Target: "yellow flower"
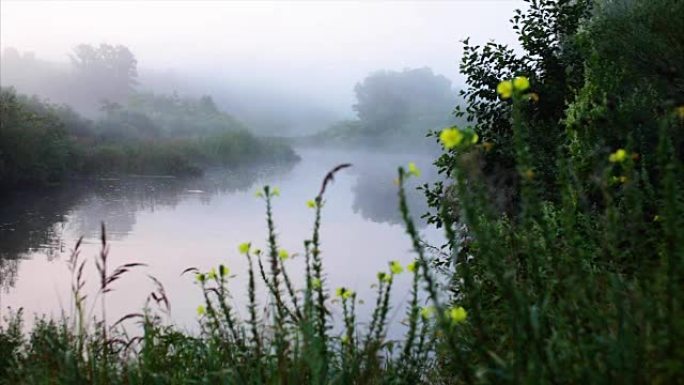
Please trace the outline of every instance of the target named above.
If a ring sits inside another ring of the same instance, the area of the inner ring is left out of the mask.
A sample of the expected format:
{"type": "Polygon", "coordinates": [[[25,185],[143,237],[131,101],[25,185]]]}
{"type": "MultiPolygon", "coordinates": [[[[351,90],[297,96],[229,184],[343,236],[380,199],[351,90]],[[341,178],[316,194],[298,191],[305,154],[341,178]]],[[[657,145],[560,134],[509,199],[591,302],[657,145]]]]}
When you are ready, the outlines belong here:
{"type": "Polygon", "coordinates": [[[203,316],[206,312],[206,310],[204,306],[203,305],[199,305],[196,310],[198,315],[201,316],[203,316]]]}
{"type": "Polygon", "coordinates": [[[675,111],[677,116],[681,119],[684,120],[684,105],[679,105],[681,106],[676,107],[675,111]]]}
{"type": "Polygon", "coordinates": [[[248,242],[244,242],[246,243],[241,243],[238,247],[239,252],[242,254],[246,254],[249,252],[251,244],[248,242]]]}
{"type": "Polygon", "coordinates": [[[259,198],[263,198],[264,196],[263,192],[260,190],[259,190],[255,192],[255,197],[259,198]]]}
{"type": "Polygon", "coordinates": [[[312,288],[317,289],[321,288],[321,280],[317,278],[313,278],[311,281],[311,284],[312,288]]]}
{"type": "Polygon", "coordinates": [[[471,142],[472,144],[476,144],[479,140],[479,137],[477,133],[473,133],[471,138],[471,142]]]}
{"type": "Polygon", "coordinates": [[[273,187],[272,192],[271,190],[271,195],[274,196],[278,196],[280,195],[280,191],[278,187],[273,187]]]}
{"type": "Polygon", "coordinates": [[[343,335],[341,338],[341,342],[344,344],[347,344],[349,341],[349,337],[347,335],[343,335]]]}
{"type": "Polygon", "coordinates": [[[486,152],[490,151],[494,146],[495,145],[491,142],[484,142],[482,145],[486,152]]]}
{"type": "Polygon", "coordinates": [[[289,257],[289,253],[284,249],[280,249],[278,253],[278,256],[280,260],[284,261],[288,259],[289,257]]]}
{"type": "Polygon", "coordinates": [[[350,290],[344,287],[341,287],[336,289],[336,295],[341,298],[346,300],[346,299],[350,298],[353,294],[353,291],[350,290]]]}
{"type": "Polygon", "coordinates": [[[527,90],[530,86],[529,80],[527,77],[523,76],[517,76],[513,81],[513,85],[515,89],[519,91],[523,91],[527,90]]]}
{"type": "Polygon", "coordinates": [[[421,317],[424,319],[428,319],[429,318],[434,314],[435,308],[431,306],[427,306],[429,307],[422,307],[420,310],[421,317]]]}
{"type": "Polygon", "coordinates": [[[509,80],[504,80],[506,81],[501,81],[497,86],[497,92],[503,100],[504,99],[508,99],[512,96],[513,92],[513,82],[509,80]]]}
{"type": "Polygon", "coordinates": [[[216,279],[217,277],[217,272],[215,268],[212,268],[207,275],[208,278],[211,279],[216,279]]]}
{"type": "Polygon", "coordinates": [[[403,266],[397,261],[391,261],[389,265],[390,267],[390,271],[394,274],[401,274],[403,271],[403,266]]]}
{"type": "Polygon", "coordinates": [[[414,260],[407,265],[407,269],[408,271],[413,273],[416,272],[417,265],[417,261],[414,260]]]}
{"type": "Polygon", "coordinates": [[[315,200],[308,200],[306,203],[308,208],[314,208],[316,207],[316,203],[315,200]]]}
{"type": "Polygon", "coordinates": [[[622,163],[627,157],[627,151],[623,149],[618,149],[618,150],[611,154],[610,154],[609,158],[609,162],[614,163],[622,163]]]}
{"type": "Polygon", "coordinates": [[[533,170],[532,169],[528,169],[524,171],[523,175],[528,181],[533,179],[535,176],[535,174],[533,170]]]}
{"type": "Polygon", "coordinates": [[[196,281],[200,283],[201,283],[205,282],[206,278],[206,276],[204,274],[200,273],[196,273],[196,281]]]}
{"type": "Polygon", "coordinates": [[[464,308],[459,306],[460,307],[454,307],[450,309],[448,309],[446,313],[447,318],[449,318],[452,323],[453,324],[457,324],[463,322],[467,317],[467,312],[464,308]]]}
{"type": "Polygon", "coordinates": [[[414,162],[410,162],[408,165],[408,174],[418,177],[422,174],[421,173],[420,169],[416,166],[414,162]]]}
{"type": "Polygon", "coordinates": [[[384,272],[378,272],[377,275],[378,280],[384,282],[390,282],[391,280],[391,276],[384,272]]]}
{"type": "Polygon", "coordinates": [[[443,129],[440,135],[440,140],[444,147],[448,149],[451,149],[459,145],[462,141],[464,136],[460,130],[455,127],[450,128],[443,129]]]}

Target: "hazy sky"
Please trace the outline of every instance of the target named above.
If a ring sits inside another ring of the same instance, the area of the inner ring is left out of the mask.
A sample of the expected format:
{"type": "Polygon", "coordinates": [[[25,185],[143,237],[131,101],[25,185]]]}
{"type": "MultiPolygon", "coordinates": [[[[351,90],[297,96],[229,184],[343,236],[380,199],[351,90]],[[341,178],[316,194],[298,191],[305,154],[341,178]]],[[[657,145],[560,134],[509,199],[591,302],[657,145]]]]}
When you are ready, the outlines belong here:
{"type": "Polygon", "coordinates": [[[331,100],[339,104],[352,102],[353,85],[373,70],[428,66],[456,82],[461,48],[460,40],[470,35],[475,42],[485,42],[490,39],[512,44],[516,41],[508,22],[514,9],[525,5],[519,0],[498,1],[400,2],[333,2],[329,1],[315,2],[159,1],[14,1],[0,0],[0,46],[33,51],[41,58],[64,61],[72,47],[81,42],[95,44],[104,42],[127,45],[138,58],[139,66],[214,77],[219,81],[259,85],[280,92],[298,93],[302,97],[331,100]]]}

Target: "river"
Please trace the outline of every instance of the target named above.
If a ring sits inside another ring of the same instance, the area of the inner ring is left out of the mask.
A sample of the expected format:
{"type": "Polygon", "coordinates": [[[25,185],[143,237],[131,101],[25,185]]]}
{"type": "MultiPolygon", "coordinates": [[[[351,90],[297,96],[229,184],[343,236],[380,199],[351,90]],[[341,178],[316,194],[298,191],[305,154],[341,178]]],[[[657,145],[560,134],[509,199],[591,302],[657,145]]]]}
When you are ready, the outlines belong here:
{"type": "MultiPolygon", "coordinates": [[[[306,206],[306,200],[314,198],[327,171],[339,163],[350,162],[354,166],[340,172],[326,192],[321,234],[324,269],[331,288],[344,286],[357,291],[366,304],[359,307],[365,315],[374,301],[372,285],[379,270],[387,270],[388,260],[400,260],[404,265],[414,258],[410,242],[399,220],[395,185],[396,167],[415,161],[423,171],[421,178],[413,178],[408,185],[410,204],[416,219],[427,210],[421,192],[414,190],[417,185],[436,179],[428,155],[387,154],[361,151],[298,149],[302,160],[294,165],[233,171],[213,170],[198,178],[131,177],[74,182],[68,186],[29,193],[24,192],[7,195],[0,204],[0,317],[22,308],[29,325],[34,315],[62,316],[72,313],[70,289],[72,279],[66,263],[77,240],[82,235],[81,258],[87,259],[85,273],[89,317],[99,316],[99,306],[92,306],[98,288],[95,261],[100,249],[100,223],[105,222],[110,248],[109,269],[124,263],[139,262],[147,266],[135,268],[113,284],[114,291],[107,294],[107,312],[110,321],[128,313],[139,312],[155,287],[148,275],[156,277],[165,287],[171,306],[169,320],[182,328],[195,329],[197,316],[196,309],[201,302],[201,294],[191,275],[180,275],[188,266],[206,270],[221,263],[231,268],[230,287],[239,312],[244,313],[247,261],[236,249],[241,242],[249,242],[264,250],[267,236],[264,201],[254,195],[262,185],[278,186],[281,194],[273,202],[279,244],[292,254],[302,254],[304,240],[311,237],[315,211],[306,206]]],[[[392,316],[396,322],[403,317],[402,303],[407,299],[410,277],[404,273],[397,281],[392,316]]],[[[296,255],[285,263],[296,285],[302,286],[302,257],[296,255]]],[[[432,227],[420,225],[421,234],[429,244],[441,244],[441,234],[432,227]]],[[[262,290],[259,300],[262,305],[267,301],[262,290]]]]}

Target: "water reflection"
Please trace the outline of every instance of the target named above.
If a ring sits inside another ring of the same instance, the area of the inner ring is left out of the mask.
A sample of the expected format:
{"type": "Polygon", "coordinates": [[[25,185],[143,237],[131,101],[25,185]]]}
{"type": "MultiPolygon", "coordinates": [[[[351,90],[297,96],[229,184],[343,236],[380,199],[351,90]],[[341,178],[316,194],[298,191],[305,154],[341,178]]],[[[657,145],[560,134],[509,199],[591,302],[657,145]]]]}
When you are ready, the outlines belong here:
{"type": "Polygon", "coordinates": [[[101,221],[106,222],[108,238],[118,241],[130,234],[136,222],[136,216],[141,212],[153,212],[160,207],[174,208],[183,200],[190,196],[199,197],[200,203],[209,204],[215,195],[246,190],[260,178],[275,173],[286,173],[292,165],[279,165],[266,168],[233,170],[210,170],[202,178],[185,178],[132,176],[122,178],[75,181],[66,186],[36,191],[15,192],[4,196],[0,205],[0,288],[6,291],[15,284],[19,262],[31,255],[43,255],[50,261],[66,252],[72,244],[67,245],[64,234],[67,229],[72,233],[82,235],[86,238],[95,238],[99,236],[101,221]]]}
{"type": "MultiPolygon", "coordinates": [[[[305,205],[318,192],[323,175],[337,164],[351,162],[354,166],[338,174],[333,184],[326,192],[321,235],[324,269],[332,287],[345,286],[353,289],[370,305],[374,290],[369,286],[375,281],[377,271],[386,270],[388,260],[398,260],[404,265],[412,260],[411,244],[398,220],[397,205],[396,167],[414,160],[423,170],[422,178],[411,178],[412,187],[430,181],[430,156],[307,149],[298,151],[303,159],[293,167],[281,167],[264,170],[244,170],[232,173],[216,170],[196,179],[132,178],[84,182],[60,189],[31,196],[21,195],[0,204],[3,226],[0,232],[0,271],[5,286],[12,289],[0,294],[0,317],[5,308],[23,307],[26,314],[69,314],[70,275],[64,263],[79,236],[84,236],[81,257],[88,259],[84,273],[87,280],[86,293],[97,292],[97,272],[94,266],[99,247],[100,221],[106,222],[110,241],[110,266],[133,262],[141,262],[147,264],[118,281],[114,292],[108,294],[108,312],[113,318],[139,310],[152,287],[148,275],[153,275],[163,283],[172,303],[172,321],[185,327],[196,326],[195,309],[202,299],[191,277],[179,275],[188,267],[194,266],[206,271],[220,263],[228,265],[237,276],[231,280],[231,290],[238,309],[241,299],[246,297],[246,260],[236,249],[238,244],[248,241],[261,248],[266,246],[267,234],[264,215],[264,202],[253,196],[258,185],[269,184],[279,186],[282,194],[273,203],[279,245],[294,254],[302,254],[303,240],[310,239],[314,212],[305,205]],[[62,256],[55,262],[49,261],[56,256],[62,256]]],[[[294,257],[288,261],[294,285],[302,284],[303,258],[294,257]]],[[[424,210],[422,194],[409,186],[410,205],[415,218],[424,210]]],[[[421,229],[428,243],[438,244],[440,235],[428,226],[421,229]]],[[[408,293],[409,277],[401,277],[395,282],[398,293],[408,293]]],[[[401,317],[403,296],[397,296],[394,317],[401,317]]],[[[265,293],[258,301],[265,305],[268,301],[265,293]]],[[[368,306],[364,305],[358,308],[362,315],[368,306]]]]}
{"type": "MultiPolygon", "coordinates": [[[[380,164],[375,167],[365,167],[356,169],[357,179],[353,189],[354,193],[353,210],[364,218],[379,223],[398,224],[402,223],[401,215],[398,209],[398,192],[396,184],[397,172],[397,164],[380,164]]],[[[423,158],[415,162],[422,171],[421,178],[409,178],[406,182],[406,194],[411,213],[418,226],[422,228],[426,226],[426,222],[420,218],[428,209],[425,197],[417,187],[426,181],[433,181],[438,178],[428,159],[423,158]]]]}
{"type": "Polygon", "coordinates": [[[20,259],[26,258],[27,254],[41,251],[50,261],[64,250],[62,235],[69,211],[82,199],[83,191],[68,189],[48,189],[46,190],[6,194],[2,198],[0,206],[0,288],[6,289],[14,284],[20,259]]]}

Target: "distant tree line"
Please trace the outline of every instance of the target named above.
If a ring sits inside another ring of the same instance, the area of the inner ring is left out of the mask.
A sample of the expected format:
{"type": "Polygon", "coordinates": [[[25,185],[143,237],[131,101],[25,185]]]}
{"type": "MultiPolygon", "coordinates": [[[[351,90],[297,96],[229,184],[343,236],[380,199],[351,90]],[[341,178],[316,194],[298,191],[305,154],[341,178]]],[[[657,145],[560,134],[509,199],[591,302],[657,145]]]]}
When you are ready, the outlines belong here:
{"type": "Polygon", "coordinates": [[[333,124],[326,130],[314,136],[315,141],[324,143],[381,146],[402,145],[417,146],[429,144],[424,138],[430,130],[439,129],[455,122],[452,111],[458,99],[450,80],[443,76],[434,74],[429,67],[414,69],[406,69],[402,71],[379,71],[372,73],[354,87],[356,102],[353,107],[358,119],[343,121],[333,124]]]}
{"type": "Polygon", "coordinates": [[[58,102],[78,106],[78,110],[90,117],[96,116],[104,103],[124,103],[133,91],[138,82],[137,60],[131,51],[123,45],[103,44],[97,46],[85,44],[77,45],[69,55],[70,63],[68,67],[40,60],[32,53],[20,53],[16,48],[6,48],[2,54],[0,70],[3,86],[19,86],[21,91],[28,94],[37,94],[58,102]]]}
{"type": "Polygon", "coordinates": [[[96,120],[85,119],[67,105],[56,105],[40,99],[17,94],[12,88],[1,88],[0,96],[0,190],[22,185],[41,185],[59,182],[71,175],[95,175],[124,173],[185,175],[201,173],[204,167],[215,165],[234,166],[261,161],[293,160],[297,158],[292,149],[282,143],[255,137],[231,116],[217,110],[208,96],[199,100],[157,96],[150,94],[136,94],[127,107],[112,103],[106,104],[104,116],[96,120]]]}

